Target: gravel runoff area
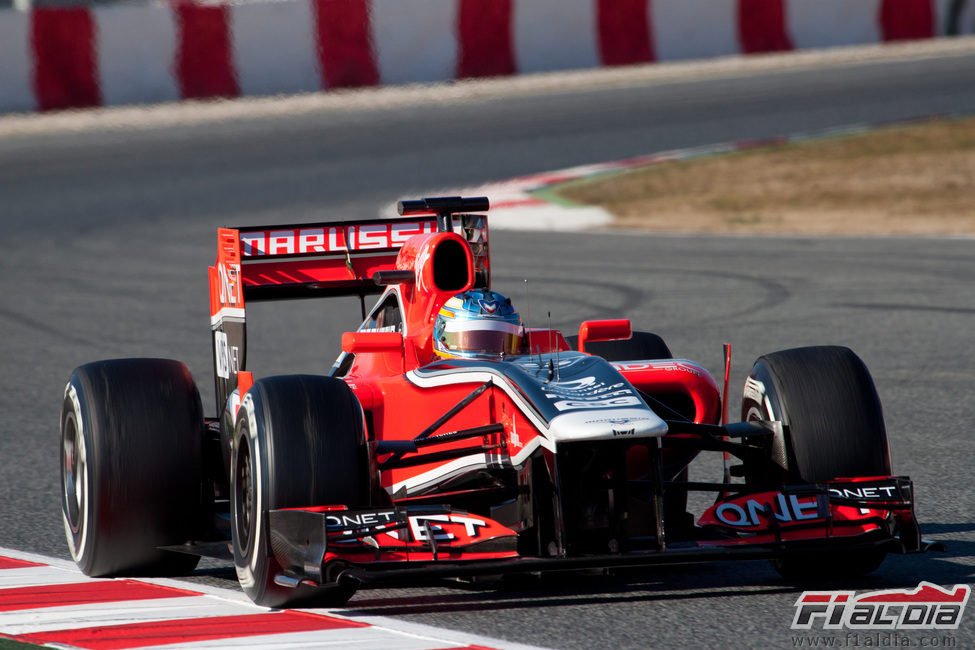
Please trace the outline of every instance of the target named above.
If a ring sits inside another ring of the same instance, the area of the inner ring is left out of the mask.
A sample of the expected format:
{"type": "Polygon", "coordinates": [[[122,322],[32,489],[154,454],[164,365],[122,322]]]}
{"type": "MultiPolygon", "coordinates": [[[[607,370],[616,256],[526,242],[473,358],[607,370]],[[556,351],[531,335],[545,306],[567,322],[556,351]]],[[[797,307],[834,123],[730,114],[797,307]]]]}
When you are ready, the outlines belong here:
{"type": "Polygon", "coordinates": [[[938,118],[923,122],[857,130],[832,137],[792,138],[785,142],[746,148],[731,152],[645,165],[568,182],[550,189],[557,197],[575,204],[599,206],[615,217],[612,226],[660,231],[820,235],[882,235],[975,236],[975,118],[938,118]]]}

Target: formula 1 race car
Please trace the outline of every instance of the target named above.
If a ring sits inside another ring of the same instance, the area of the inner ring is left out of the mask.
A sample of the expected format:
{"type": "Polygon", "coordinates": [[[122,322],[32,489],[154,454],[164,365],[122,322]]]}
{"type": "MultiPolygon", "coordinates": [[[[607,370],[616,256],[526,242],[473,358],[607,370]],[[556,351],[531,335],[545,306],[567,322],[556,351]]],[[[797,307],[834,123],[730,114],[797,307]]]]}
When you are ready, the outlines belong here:
{"type": "Polygon", "coordinates": [[[88,576],[178,574],[192,570],[201,555],[232,557],[241,586],[255,602],[273,607],[300,602],[343,604],[360,585],[433,578],[635,566],[721,559],[770,559],[785,577],[862,574],[874,570],[888,553],[926,551],[914,514],[912,481],[892,474],[882,410],[872,379],[862,361],[846,347],[811,347],[774,352],[758,358],[744,386],[740,422],[727,423],[728,353],[723,392],[703,366],[673,356],[663,340],[620,319],[583,322],[574,336],[522,322],[512,302],[491,290],[486,198],[447,197],[399,202],[399,219],[219,229],[216,265],[208,269],[217,417],[204,418],[198,391],[185,365],[164,359],[129,359],[94,362],[77,368],[66,387],[61,418],[63,518],[72,557],[88,576]],[[342,352],[328,374],[255,377],[246,365],[246,305],[259,301],[359,295],[365,322],[342,336],[342,352]],[[725,476],[713,482],[689,481],[688,466],[702,451],[724,454],[725,476]],[[714,503],[693,517],[687,506],[689,492],[714,494],[714,503]],[[376,306],[366,314],[364,296],[380,293],[376,306]]]}

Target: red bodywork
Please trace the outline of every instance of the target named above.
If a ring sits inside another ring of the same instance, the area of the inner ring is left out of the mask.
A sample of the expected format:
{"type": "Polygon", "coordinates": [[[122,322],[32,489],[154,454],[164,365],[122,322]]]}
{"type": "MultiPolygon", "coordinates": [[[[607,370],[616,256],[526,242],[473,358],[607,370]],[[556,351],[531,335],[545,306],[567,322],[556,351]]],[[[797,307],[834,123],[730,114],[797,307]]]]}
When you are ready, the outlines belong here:
{"type": "MultiPolygon", "coordinates": [[[[654,561],[668,553],[677,562],[752,547],[752,557],[779,555],[785,542],[887,544],[899,530],[906,550],[919,550],[909,480],[896,478],[854,479],[796,490],[743,493],[731,483],[695,527],[705,533],[672,546],[665,540],[662,510],[655,505],[700,450],[721,451],[722,399],[716,381],[700,366],[688,360],[634,360],[607,365],[601,372],[619,374],[630,389],[683,409],[689,424],[629,440],[612,438],[635,434],[628,424],[585,440],[607,469],[583,475],[598,496],[605,482],[641,482],[647,487],[642,501],[612,506],[628,514],[617,526],[628,544],[603,544],[601,522],[575,523],[588,510],[590,495],[573,493],[565,474],[586,466],[568,451],[584,444],[552,433],[549,420],[516,383],[483,369],[436,364],[431,338],[435,316],[447,298],[473,287],[490,285],[486,216],[447,214],[456,232],[439,231],[437,214],[420,214],[403,219],[220,230],[216,265],[210,268],[210,293],[218,408],[233,413],[253,379],[245,370],[245,301],[381,293],[377,306],[359,329],[342,336],[343,353],[332,372],[345,380],[359,399],[387,507],[356,511],[357,504],[334,504],[302,511],[328,520],[323,566],[363,569],[355,577],[366,580],[371,571],[422,565],[460,574],[463,563],[496,571],[519,564],[527,570],[548,568],[548,562],[563,561],[563,566],[619,566],[654,561]],[[849,486],[867,480],[888,498],[855,498],[849,486]]],[[[548,367],[558,387],[557,364],[583,362],[559,331],[526,329],[524,368],[538,375],[548,367]]],[[[582,322],[578,342],[629,338],[629,320],[582,322]]],[[[603,407],[599,412],[612,425],[617,410],[603,407]]]]}

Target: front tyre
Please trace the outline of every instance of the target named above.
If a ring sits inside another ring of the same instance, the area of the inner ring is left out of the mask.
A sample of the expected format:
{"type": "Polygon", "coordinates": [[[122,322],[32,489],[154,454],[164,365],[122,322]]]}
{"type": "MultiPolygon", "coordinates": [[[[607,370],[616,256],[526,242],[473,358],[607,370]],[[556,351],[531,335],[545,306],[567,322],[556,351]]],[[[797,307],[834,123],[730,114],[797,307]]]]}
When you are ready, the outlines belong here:
{"type": "Polygon", "coordinates": [[[242,400],[235,429],[230,468],[232,533],[236,571],[242,588],[253,601],[261,605],[275,607],[313,601],[317,604],[335,606],[343,604],[354,594],[354,586],[341,584],[318,587],[303,585],[293,588],[275,584],[275,576],[288,568],[280,565],[271,550],[267,517],[268,510],[327,505],[366,506],[370,504],[370,483],[362,411],[354,394],[344,382],[335,378],[299,375],[272,377],[257,381],[242,400]]]}
{"type": "MultiPolygon", "coordinates": [[[[779,475],[770,478],[777,484],[821,483],[838,478],[888,476],[892,473],[882,407],[869,371],[857,355],[846,347],[819,346],[786,350],[765,355],[757,360],[746,382],[742,406],[742,419],[746,421],[765,420],[781,421],[784,430],[772,440],[769,449],[770,458],[779,475]]],[[[853,553],[824,553],[787,557],[773,561],[773,566],[787,579],[865,575],[875,570],[885,557],[885,551],[870,550],[853,553]]]]}
{"type": "Polygon", "coordinates": [[[61,415],[61,495],[63,520],[69,549],[79,568],[88,576],[127,575],[177,575],[194,569],[198,556],[162,551],[157,547],[183,544],[198,531],[202,515],[202,455],[204,424],[199,394],[186,366],[176,361],[157,359],[121,359],[87,364],[75,369],[66,387],[61,415]]]}

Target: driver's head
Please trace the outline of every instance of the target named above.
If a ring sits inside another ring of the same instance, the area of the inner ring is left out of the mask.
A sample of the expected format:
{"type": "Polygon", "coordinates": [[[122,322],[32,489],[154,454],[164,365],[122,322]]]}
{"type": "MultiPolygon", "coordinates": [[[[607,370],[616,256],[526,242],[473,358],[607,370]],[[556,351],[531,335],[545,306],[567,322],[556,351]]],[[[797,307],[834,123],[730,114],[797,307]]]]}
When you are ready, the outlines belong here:
{"type": "Polygon", "coordinates": [[[515,354],[519,351],[523,331],[519,315],[509,299],[498,293],[483,289],[475,289],[455,295],[447,300],[439,312],[435,322],[433,346],[435,354],[443,358],[486,358],[497,359],[505,355],[515,354]]]}

